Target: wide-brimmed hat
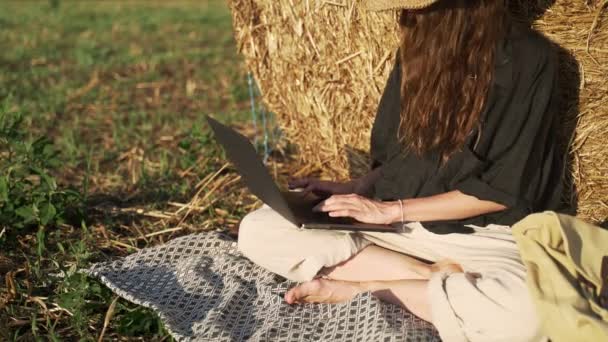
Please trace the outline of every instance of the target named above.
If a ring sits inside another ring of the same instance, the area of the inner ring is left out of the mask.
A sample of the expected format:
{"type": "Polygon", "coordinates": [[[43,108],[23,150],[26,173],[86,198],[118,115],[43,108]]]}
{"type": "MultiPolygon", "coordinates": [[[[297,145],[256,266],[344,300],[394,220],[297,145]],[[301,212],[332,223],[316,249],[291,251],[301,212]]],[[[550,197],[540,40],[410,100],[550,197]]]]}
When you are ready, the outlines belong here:
{"type": "Polygon", "coordinates": [[[429,6],[435,3],[440,0],[364,0],[364,6],[367,10],[372,11],[392,10],[403,9],[421,9],[429,6]]]}

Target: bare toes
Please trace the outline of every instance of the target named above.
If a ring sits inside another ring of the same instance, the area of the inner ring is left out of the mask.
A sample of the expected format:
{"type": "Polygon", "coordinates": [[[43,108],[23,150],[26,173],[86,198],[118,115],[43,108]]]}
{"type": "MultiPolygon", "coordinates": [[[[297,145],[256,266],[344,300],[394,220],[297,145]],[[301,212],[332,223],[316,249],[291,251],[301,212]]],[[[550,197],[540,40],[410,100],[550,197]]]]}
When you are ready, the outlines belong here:
{"type": "Polygon", "coordinates": [[[287,303],[292,304],[306,302],[308,302],[307,297],[313,293],[318,292],[319,286],[319,279],[314,279],[314,280],[302,283],[288,290],[285,295],[285,299],[287,303]]]}
{"type": "Polygon", "coordinates": [[[360,287],[357,287],[355,283],[322,279],[315,279],[311,281],[303,283],[289,290],[285,295],[286,302],[290,304],[299,303],[337,303],[344,302],[349,300],[362,291],[360,287]]]}
{"type": "Polygon", "coordinates": [[[286,292],[284,297],[286,302],[289,304],[294,304],[298,302],[298,297],[300,294],[300,288],[301,284],[290,289],[286,292]]]}

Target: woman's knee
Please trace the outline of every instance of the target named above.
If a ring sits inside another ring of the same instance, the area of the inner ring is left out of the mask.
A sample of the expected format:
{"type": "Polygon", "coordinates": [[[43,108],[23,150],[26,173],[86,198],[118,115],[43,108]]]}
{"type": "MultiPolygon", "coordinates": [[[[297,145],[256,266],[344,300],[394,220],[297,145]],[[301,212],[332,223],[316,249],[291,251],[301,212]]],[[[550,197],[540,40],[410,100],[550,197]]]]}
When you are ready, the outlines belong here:
{"type": "MultiPolygon", "coordinates": [[[[491,325],[484,335],[486,335],[478,341],[487,341],[495,335],[494,341],[509,341],[518,342],[537,341],[541,339],[542,333],[540,327],[540,323],[536,309],[526,303],[522,302],[522,306],[516,310],[511,310],[507,312],[503,311],[498,313],[495,318],[499,325],[491,325]]],[[[514,302],[518,301],[516,298],[514,302]]]]}
{"type": "Polygon", "coordinates": [[[288,279],[296,281],[304,281],[312,279],[322,266],[322,260],[313,255],[309,255],[310,251],[307,240],[296,227],[271,209],[267,208],[261,208],[245,216],[240,225],[238,239],[238,247],[242,254],[255,263],[270,271],[278,274],[288,279]]]}
{"type": "Polygon", "coordinates": [[[531,341],[540,339],[540,323],[535,308],[523,279],[507,276],[455,272],[447,274],[435,274],[429,284],[429,297],[433,310],[433,321],[444,339],[462,334],[472,341],[531,341]]]}
{"type": "Polygon", "coordinates": [[[247,214],[240,222],[238,236],[238,248],[244,255],[249,257],[252,255],[260,252],[267,248],[269,235],[272,233],[273,222],[272,221],[274,216],[269,208],[263,207],[247,214]]]}
{"type": "Polygon", "coordinates": [[[240,225],[238,237],[238,247],[242,254],[255,263],[265,268],[292,280],[301,281],[312,279],[322,267],[335,265],[346,260],[365,246],[365,241],[361,238],[356,238],[345,232],[317,230],[301,230],[273,210],[267,207],[263,207],[245,216],[240,225]]]}
{"type": "Polygon", "coordinates": [[[306,247],[306,241],[297,227],[292,223],[284,218],[271,208],[265,206],[246,215],[242,220],[240,224],[238,236],[238,248],[245,256],[256,263],[263,265],[271,259],[276,260],[285,258],[289,258],[298,253],[301,249],[306,247]]]}

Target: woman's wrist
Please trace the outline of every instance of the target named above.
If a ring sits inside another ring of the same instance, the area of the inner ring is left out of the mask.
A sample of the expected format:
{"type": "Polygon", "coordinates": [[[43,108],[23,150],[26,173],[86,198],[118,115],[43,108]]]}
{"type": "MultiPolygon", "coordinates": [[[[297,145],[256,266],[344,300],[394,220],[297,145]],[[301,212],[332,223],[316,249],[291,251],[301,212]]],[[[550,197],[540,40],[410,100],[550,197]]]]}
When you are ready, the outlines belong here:
{"type": "Polygon", "coordinates": [[[403,204],[398,200],[396,201],[387,201],[383,202],[385,205],[385,214],[387,218],[387,224],[398,222],[403,222],[404,218],[403,204]]]}

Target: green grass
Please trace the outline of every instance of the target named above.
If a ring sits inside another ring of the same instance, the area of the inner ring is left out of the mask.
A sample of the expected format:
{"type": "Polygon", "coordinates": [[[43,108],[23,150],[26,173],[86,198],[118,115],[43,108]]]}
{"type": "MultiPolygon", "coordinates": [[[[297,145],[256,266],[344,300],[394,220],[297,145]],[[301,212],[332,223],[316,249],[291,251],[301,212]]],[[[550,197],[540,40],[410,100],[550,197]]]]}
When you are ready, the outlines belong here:
{"type": "MultiPolygon", "coordinates": [[[[233,224],[243,213],[244,192],[237,186],[233,192],[212,195],[207,209],[187,217],[179,226],[183,229],[146,238],[147,234],[175,227],[183,217],[161,218],[140,214],[176,212],[169,202],[187,203],[197,190],[195,186],[225,163],[204,122],[204,114],[212,114],[226,121],[243,121],[249,117],[246,71],[235,49],[229,11],[223,1],[55,1],[0,1],[0,100],[9,110],[24,113],[27,136],[47,136],[59,151],[60,166],[52,172],[60,187],[77,189],[83,196],[83,214],[54,225],[8,231],[0,245],[0,276],[6,271],[5,280],[0,287],[0,340],[96,340],[100,335],[114,295],[97,281],[75,272],[93,262],[107,260],[162,242],[179,235],[207,229],[210,223],[233,224]]],[[[149,311],[120,299],[116,303],[104,339],[170,340],[157,316],[149,311]]]]}
{"type": "MultiPolygon", "coordinates": [[[[244,74],[234,48],[229,13],[220,1],[175,3],[171,6],[153,5],[148,2],[111,2],[107,3],[65,2],[56,10],[49,9],[47,3],[11,2],[1,4],[0,22],[9,29],[0,31],[0,39],[10,49],[4,49],[0,57],[0,98],[10,95],[21,110],[31,114],[29,121],[33,129],[54,137],[65,153],[69,168],[80,168],[87,152],[93,156],[93,170],[106,171],[102,163],[135,146],[143,146],[156,163],[156,149],[148,147],[171,138],[175,140],[187,135],[193,124],[201,121],[204,113],[237,114],[245,108],[242,104],[247,95],[244,74]]],[[[169,169],[159,169],[157,173],[166,173],[169,169]]]]}

